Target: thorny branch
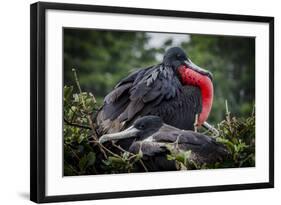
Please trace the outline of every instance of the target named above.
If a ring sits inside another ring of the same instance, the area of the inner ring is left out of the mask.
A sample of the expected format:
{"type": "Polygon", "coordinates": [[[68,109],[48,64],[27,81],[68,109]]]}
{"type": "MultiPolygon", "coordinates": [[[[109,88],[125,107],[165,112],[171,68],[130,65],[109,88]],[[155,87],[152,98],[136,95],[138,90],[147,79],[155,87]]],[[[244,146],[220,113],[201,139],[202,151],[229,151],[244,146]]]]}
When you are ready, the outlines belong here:
{"type": "Polygon", "coordinates": [[[69,125],[81,128],[86,129],[92,130],[91,129],[91,127],[84,125],[79,124],[70,122],[65,118],[64,117],[64,122],[69,125]]]}
{"type": "MultiPolygon", "coordinates": [[[[65,122],[70,125],[80,127],[80,128],[91,129],[93,132],[92,136],[93,140],[90,140],[89,143],[93,143],[98,145],[105,158],[108,159],[106,152],[118,158],[122,159],[122,157],[115,153],[110,150],[100,143],[99,143],[97,134],[96,133],[96,128],[89,113],[85,113],[86,116],[88,120],[89,124],[90,127],[73,123],[68,122],[65,118],[64,120],[65,122]]],[[[82,94],[82,89],[81,89],[77,74],[75,69],[73,68],[72,70],[74,74],[75,81],[78,88],[80,94],[82,94]]],[[[121,151],[123,152],[127,152],[127,151],[122,148],[114,143],[112,143],[114,147],[115,147],[121,151]]],[[[141,159],[139,160],[145,171],[148,172],[148,170],[142,160],[141,159]]],[[[82,100],[83,109],[86,110],[86,105],[84,100],[82,96],[81,100],[82,100]]],[[[138,156],[129,152],[128,153],[131,155],[131,158],[127,159],[130,160],[138,156]]],[[[94,102],[96,102],[95,98],[93,95],[94,102]]]]}
{"type": "MultiPolygon", "coordinates": [[[[96,141],[98,145],[101,149],[100,149],[106,159],[108,158],[107,154],[104,151],[104,150],[103,146],[99,143],[98,142],[98,138],[96,133],[96,129],[91,117],[89,114],[86,114],[87,120],[88,118],[89,125],[93,133],[92,132],[92,136],[94,140],[95,141],[96,141]]],[[[80,94],[82,94],[82,92],[78,78],[77,74],[75,69],[73,68],[72,70],[74,74],[75,81],[78,88],[80,94]]],[[[86,107],[85,102],[82,96],[81,100],[82,100],[83,107],[86,111],[86,107]]]]}

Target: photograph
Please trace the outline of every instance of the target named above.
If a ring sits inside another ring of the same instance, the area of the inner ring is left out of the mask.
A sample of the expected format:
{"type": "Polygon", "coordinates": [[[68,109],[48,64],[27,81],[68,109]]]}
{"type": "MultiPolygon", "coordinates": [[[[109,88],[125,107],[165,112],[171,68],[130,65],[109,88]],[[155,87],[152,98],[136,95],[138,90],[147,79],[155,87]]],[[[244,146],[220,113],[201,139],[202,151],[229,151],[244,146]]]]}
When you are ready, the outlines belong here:
{"type": "Polygon", "coordinates": [[[1,58],[1,116],[2,134],[0,187],[1,191],[0,204],[29,205],[33,204],[102,205],[190,205],[218,205],[267,204],[271,201],[280,201],[281,186],[281,161],[275,158],[280,158],[281,132],[278,128],[281,121],[281,93],[277,91],[281,84],[281,70],[281,58],[277,58],[281,49],[281,11],[276,2],[235,0],[192,1],[99,0],[91,1],[64,0],[57,2],[53,0],[33,1],[12,0],[1,3],[1,58]]]}
{"type": "Polygon", "coordinates": [[[270,188],[274,188],[274,17],[242,14],[212,13],[200,11],[174,10],[97,5],[37,2],[31,5],[30,12],[30,112],[30,199],[38,203],[169,195],[270,188]]]}
{"type": "Polygon", "coordinates": [[[255,85],[256,39],[252,36],[211,35],[192,33],[177,33],[163,32],[63,27],[63,60],[63,171],[63,176],[95,175],[173,171],[180,171],[233,168],[238,169],[256,166],[255,119],[255,85]]]}

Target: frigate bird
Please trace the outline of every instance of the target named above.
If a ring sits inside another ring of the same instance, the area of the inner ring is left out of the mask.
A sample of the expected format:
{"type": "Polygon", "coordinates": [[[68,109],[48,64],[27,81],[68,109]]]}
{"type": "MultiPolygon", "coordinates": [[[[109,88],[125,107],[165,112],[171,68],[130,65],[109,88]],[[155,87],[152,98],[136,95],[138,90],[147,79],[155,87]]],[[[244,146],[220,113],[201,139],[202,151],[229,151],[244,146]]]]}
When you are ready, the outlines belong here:
{"type": "Polygon", "coordinates": [[[100,143],[104,143],[108,141],[115,141],[117,140],[121,141],[125,139],[133,139],[132,144],[124,148],[132,153],[139,153],[141,152],[149,168],[149,171],[157,171],[178,170],[175,161],[167,160],[167,155],[170,151],[171,146],[178,151],[192,151],[189,160],[195,162],[196,164],[213,163],[221,161],[229,155],[227,149],[221,144],[216,141],[216,139],[203,134],[192,131],[181,130],[172,126],[165,124],[159,116],[146,116],[138,119],[133,123],[133,125],[120,132],[103,135],[99,140],[100,143]]]}
{"type": "Polygon", "coordinates": [[[201,68],[196,65],[190,60],[182,49],[178,47],[174,47],[167,50],[161,63],[150,67],[139,69],[129,75],[120,81],[110,93],[105,97],[103,105],[97,115],[96,120],[99,135],[118,132],[127,128],[138,118],[143,116],[152,115],[158,116],[166,123],[179,129],[194,130],[194,124],[201,125],[209,129],[214,130],[206,121],[211,110],[213,98],[213,93],[212,74],[208,71],[201,68]]]}

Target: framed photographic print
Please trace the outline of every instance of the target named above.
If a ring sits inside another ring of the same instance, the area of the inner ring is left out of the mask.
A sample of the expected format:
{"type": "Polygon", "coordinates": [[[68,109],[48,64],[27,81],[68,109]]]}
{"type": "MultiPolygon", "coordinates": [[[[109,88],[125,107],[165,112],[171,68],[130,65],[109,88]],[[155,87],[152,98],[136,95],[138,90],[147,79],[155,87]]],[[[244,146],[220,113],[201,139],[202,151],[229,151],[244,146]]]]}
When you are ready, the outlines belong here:
{"type": "Polygon", "coordinates": [[[36,203],[146,196],[266,188],[274,188],[274,17],[220,14],[210,13],[87,5],[38,2],[31,5],[31,147],[30,199],[36,203]]]}

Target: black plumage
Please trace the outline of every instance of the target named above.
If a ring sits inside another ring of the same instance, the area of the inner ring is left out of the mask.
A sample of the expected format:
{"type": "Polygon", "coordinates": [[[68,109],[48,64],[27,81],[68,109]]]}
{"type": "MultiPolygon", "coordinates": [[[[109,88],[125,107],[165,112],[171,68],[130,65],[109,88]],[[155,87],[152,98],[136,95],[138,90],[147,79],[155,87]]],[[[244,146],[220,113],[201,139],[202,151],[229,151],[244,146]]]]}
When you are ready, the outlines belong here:
{"type": "Polygon", "coordinates": [[[197,132],[181,130],[172,126],[166,124],[157,116],[146,116],[136,120],[132,126],[123,131],[117,133],[104,135],[100,139],[100,143],[102,143],[113,140],[117,140],[121,141],[125,139],[133,139],[132,143],[125,147],[128,151],[136,154],[140,152],[142,153],[146,164],[149,168],[150,171],[157,171],[174,170],[178,169],[174,161],[169,161],[166,156],[170,151],[169,146],[178,151],[191,151],[191,155],[189,159],[197,164],[212,163],[221,161],[228,156],[228,152],[223,145],[219,143],[213,138],[197,132]]]}
{"type": "Polygon", "coordinates": [[[122,130],[131,125],[137,118],[148,115],[155,115],[161,117],[165,123],[166,123],[181,129],[193,130],[194,128],[195,115],[200,113],[202,108],[202,102],[200,89],[198,87],[190,86],[184,86],[181,82],[176,69],[187,60],[188,60],[184,52],[179,48],[172,48],[167,51],[161,64],[142,69],[139,69],[120,81],[110,93],[104,98],[104,103],[97,116],[96,122],[97,122],[99,134],[112,133],[122,130]]]}

